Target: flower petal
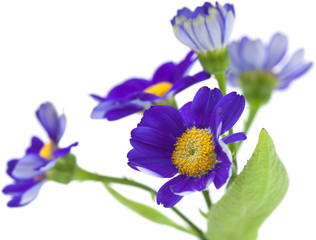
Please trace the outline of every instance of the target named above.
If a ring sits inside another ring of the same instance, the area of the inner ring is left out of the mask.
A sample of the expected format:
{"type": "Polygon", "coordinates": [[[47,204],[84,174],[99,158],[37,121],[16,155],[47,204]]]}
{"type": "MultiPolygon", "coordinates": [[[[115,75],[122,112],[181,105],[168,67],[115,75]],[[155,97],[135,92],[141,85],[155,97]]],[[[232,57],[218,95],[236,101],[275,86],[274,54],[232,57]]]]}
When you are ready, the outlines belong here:
{"type": "Polygon", "coordinates": [[[68,154],[69,154],[70,151],[72,147],[74,147],[78,145],[78,142],[76,142],[72,144],[65,148],[60,148],[55,151],[54,151],[53,155],[55,158],[59,158],[64,156],[68,154]]]}
{"type": "Polygon", "coordinates": [[[178,110],[176,108],[169,106],[153,106],[144,112],[144,115],[139,125],[140,126],[145,126],[153,128],[165,133],[170,134],[175,137],[177,137],[181,136],[183,132],[185,132],[186,129],[184,121],[178,110]]]}
{"type": "Polygon", "coordinates": [[[240,117],[244,109],[245,105],[245,100],[243,96],[239,95],[235,92],[231,92],[225,96],[218,102],[213,111],[210,123],[211,128],[213,132],[217,132],[218,126],[219,128],[218,124],[222,122],[222,126],[220,135],[231,129],[240,117]]]}
{"type": "Polygon", "coordinates": [[[175,63],[171,62],[166,62],[168,63],[165,63],[158,68],[154,74],[154,75],[152,79],[152,84],[155,84],[161,82],[172,82],[173,78],[173,75],[175,71],[176,66],[175,63]]]}
{"type": "Polygon", "coordinates": [[[207,128],[209,127],[211,115],[215,106],[219,102],[222,97],[222,94],[220,90],[216,88],[212,90],[211,90],[207,87],[203,87],[199,89],[199,90],[196,94],[192,102],[191,109],[191,113],[195,122],[192,124],[198,128],[207,128]]]}
{"type": "Polygon", "coordinates": [[[45,172],[36,170],[47,165],[49,161],[47,161],[36,154],[27,154],[22,158],[18,160],[12,170],[11,175],[16,179],[27,179],[34,178],[38,176],[43,175],[43,173],[45,172]]]}
{"type": "Polygon", "coordinates": [[[60,137],[59,134],[59,121],[58,116],[56,110],[52,104],[48,102],[40,105],[39,109],[36,112],[37,117],[40,122],[46,131],[50,138],[51,139],[56,143],[58,143],[60,137]]]}
{"type": "Polygon", "coordinates": [[[156,197],[158,205],[159,204],[163,204],[164,207],[168,208],[172,207],[180,201],[183,197],[175,194],[171,191],[170,187],[173,185],[178,183],[184,180],[185,178],[185,176],[181,175],[177,175],[179,176],[173,178],[164,184],[159,190],[156,197]]]}
{"type": "Polygon", "coordinates": [[[280,33],[277,33],[273,35],[267,48],[268,57],[264,68],[268,70],[270,70],[282,60],[286,53],[288,44],[288,40],[286,36],[280,33]]]}
{"type": "Polygon", "coordinates": [[[222,140],[225,144],[234,143],[232,142],[242,141],[247,139],[246,134],[243,132],[237,132],[239,133],[235,133],[230,135],[223,138],[222,140]]]}
{"type": "Polygon", "coordinates": [[[26,150],[26,154],[38,154],[43,146],[44,146],[44,144],[40,139],[36,137],[32,137],[31,142],[31,146],[26,150]]]}
{"type": "Polygon", "coordinates": [[[195,177],[187,177],[182,181],[178,183],[173,185],[170,187],[171,191],[178,195],[183,196],[192,193],[196,191],[202,191],[208,188],[209,186],[212,182],[215,176],[215,172],[211,170],[206,174],[199,177],[193,178],[195,177]]]}

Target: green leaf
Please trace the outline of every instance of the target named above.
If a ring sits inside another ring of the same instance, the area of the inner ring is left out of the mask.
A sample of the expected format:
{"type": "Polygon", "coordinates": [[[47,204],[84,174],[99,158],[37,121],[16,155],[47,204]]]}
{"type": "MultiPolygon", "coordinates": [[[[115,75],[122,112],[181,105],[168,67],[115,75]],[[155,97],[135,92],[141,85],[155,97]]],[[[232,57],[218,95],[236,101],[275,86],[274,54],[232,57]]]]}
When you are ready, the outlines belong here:
{"type": "Polygon", "coordinates": [[[243,170],[230,187],[225,194],[211,209],[208,218],[208,225],[207,238],[213,240],[254,240],[257,236],[258,229],[263,222],[272,212],[276,208],[283,198],[288,188],[288,177],[285,169],[282,163],[276,153],[274,145],[271,138],[264,129],[260,132],[259,141],[251,158],[243,170]]]}
{"type": "Polygon", "coordinates": [[[153,222],[170,226],[182,231],[195,235],[196,235],[195,232],[191,231],[188,229],[179,225],[158,211],[148,206],[128,199],[123,196],[110,187],[109,184],[104,183],[105,187],[114,198],[131,210],[137,213],[147,219],[153,222]]]}

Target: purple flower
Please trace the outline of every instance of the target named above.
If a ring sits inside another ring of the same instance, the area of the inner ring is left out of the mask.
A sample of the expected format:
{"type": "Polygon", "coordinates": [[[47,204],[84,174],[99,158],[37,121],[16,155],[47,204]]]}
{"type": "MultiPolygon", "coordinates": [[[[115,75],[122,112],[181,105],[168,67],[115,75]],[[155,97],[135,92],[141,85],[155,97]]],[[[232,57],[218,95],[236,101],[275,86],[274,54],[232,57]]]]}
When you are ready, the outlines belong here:
{"type": "Polygon", "coordinates": [[[230,175],[231,167],[231,154],[226,144],[238,141],[247,139],[244,133],[236,133],[220,139],[221,135],[225,133],[232,128],[242,114],[245,104],[245,98],[233,92],[223,97],[221,91],[216,88],[212,90],[206,87],[202,87],[195,96],[192,102],[188,102],[179,110],[169,106],[153,106],[145,112],[141,121],[135,129],[131,133],[131,144],[133,148],[127,155],[129,160],[128,165],[136,170],[159,177],[166,178],[172,178],[161,187],[157,195],[157,203],[162,204],[166,207],[171,207],[181,200],[184,195],[196,191],[203,191],[213,182],[217,189],[226,183],[230,175]]]}
{"type": "Polygon", "coordinates": [[[115,87],[109,92],[107,96],[103,98],[96,95],[91,95],[99,102],[92,112],[91,117],[95,119],[105,118],[111,121],[119,119],[143,110],[154,104],[162,103],[172,98],[176,94],[196,83],[207,79],[211,76],[204,72],[200,72],[192,76],[188,76],[187,72],[192,65],[197,59],[197,57],[192,50],[187,55],[184,60],[177,64],[173,62],[168,62],[160,66],[156,71],[151,80],[136,78],[130,79],[115,87]]]}
{"type": "Polygon", "coordinates": [[[175,35],[179,41],[193,50],[198,53],[204,53],[226,47],[229,41],[233,29],[235,18],[235,13],[233,5],[229,4],[222,6],[218,3],[214,6],[210,3],[206,2],[203,6],[196,8],[193,12],[187,8],[184,8],[178,11],[176,16],[171,21],[175,35]]]}
{"type": "Polygon", "coordinates": [[[273,85],[273,88],[284,89],[288,87],[291,82],[306,73],[311,67],[313,63],[304,61],[304,50],[300,49],[293,54],[290,58],[285,58],[288,44],[288,40],[286,36],[280,33],[276,33],[272,37],[269,43],[265,45],[258,39],[254,40],[244,37],[239,41],[232,42],[228,47],[231,60],[231,66],[228,72],[228,82],[235,85],[244,80],[249,81],[250,78],[260,79],[259,78],[265,79],[273,85]]]}
{"type": "Polygon", "coordinates": [[[23,206],[31,202],[37,196],[40,189],[47,177],[47,172],[55,166],[58,158],[67,155],[72,147],[77,145],[77,142],[72,144],[65,148],[59,148],[58,144],[64,132],[66,124],[66,119],[64,115],[58,116],[54,106],[50,103],[43,103],[36,112],[36,116],[48,134],[50,140],[45,145],[38,137],[33,137],[31,141],[31,146],[27,149],[24,158],[10,160],[8,163],[7,173],[15,182],[11,185],[6,186],[3,190],[4,194],[12,195],[12,199],[8,203],[8,207],[16,207],[23,206]]]}

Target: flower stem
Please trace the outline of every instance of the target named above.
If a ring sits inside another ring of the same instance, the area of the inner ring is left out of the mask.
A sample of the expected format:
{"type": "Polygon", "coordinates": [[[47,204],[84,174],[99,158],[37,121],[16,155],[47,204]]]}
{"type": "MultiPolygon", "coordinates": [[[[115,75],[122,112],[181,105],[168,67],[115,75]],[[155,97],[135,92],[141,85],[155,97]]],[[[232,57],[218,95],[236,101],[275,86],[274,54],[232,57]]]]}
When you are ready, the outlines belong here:
{"type": "Polygon", "coordinates": [[[204,190],[203,192],[202,190],[202,193],[204,197],[206,204],[209,210],[210,210],[211,206],[212,206],[212,202],[210,197],[209,192],[208,190],[204,190]]]}
{"type": "MultiPolygon", "coordinates": [[[[150,194],[157,195],[157,192],[153,189],[145,185],[130,179],[124,178],[120,178],[104,176],[97,174],[91,173],[77,166],[74,178],[74,180],[83,181],[91,180],[94,181],[100,181],[106,183],[115,183],[125,185],[127,185],[135,187],[148,191],[150,194]]],[[[202,230],[200,229],[175,207],[173,207],[170,209],[174,212],[188,224],[196,233],[202,240],[207,240],[202,230]]]]}
{"type": "Polygon", "coordinates": [[[217,73],[214,74],[216,79],[218,83],[219,88],[224,96],[226,95],[226,78],[225,71],[217,73]]]}

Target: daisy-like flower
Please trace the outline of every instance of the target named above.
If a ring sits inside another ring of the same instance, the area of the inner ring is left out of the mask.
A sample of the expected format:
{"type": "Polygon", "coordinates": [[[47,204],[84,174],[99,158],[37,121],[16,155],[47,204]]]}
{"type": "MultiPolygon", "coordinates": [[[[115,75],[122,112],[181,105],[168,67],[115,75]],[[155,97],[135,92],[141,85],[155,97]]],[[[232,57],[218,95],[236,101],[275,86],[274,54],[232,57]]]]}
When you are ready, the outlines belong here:
{"type": "Polygon", "coordinates": [[[195,96],[192,102],[188,102],[179,110],[169,106],[153,106],[145,112],[141,121],[138,125],[132,132],[130,141],[133,148],[127,155],[129,166],[136,170],[159,177],[166,178],[172,178],[161,187],[157,195],[157,203],[162,204],[166,207],[172,207],[181,200],[184,195],[197,191],[203,191],[213,182],[217,189],[227,182],[231,171],[231,154],[227,146],[230,143],[247,139],[244,133],[237,133],[221,138],[222,135],[232,128],[242,114],[245,105],[245,101],[244,97],[233,92],[223,97],[221,91],[216,88],[212,90],[206,87],[202,87],[195,96]]]}
{"type": "Polygon", "coordinates": [[[196,52],[202,65],[207,72],[212,73],[225,71],[229,65],[229,59],[227,47],[233,29],[235,18],[235,13],[233,5],[229,4],[222,6],[218,3],[214,6],[210,3],[206,2],[203,6],[196,8],[193,12],[187,8],[184,8],[178,11],[176,16],[171,21],[174,33],[178,40],[196,52]]]}
{"type": "Polygon", "coordinates": [[[192,50],[187,55],[184,60],[177,64],[173,62],[169,62],[165,63],[158,68],[154,74],[151,80],[136,78],[130,79],[115,87],[109,92],[107,96],[103,98],[96,95],[90,95],[100,102],[92,111],[91,117],[95,119],[105,118],[111,121],[120,119],[127,116],[141,111],[149,107],[154,104],[162,104],[174,97],[174,95],[196,83],[207,79],[211,76],[204,72],[200,72],[192,76],[188,76],[187,73],[189,69],[197,59],[197,57],[192,50]]]}
{"type": "Polygon", "coordinates": [[[50,103],[44,103],[39,108],[36,113],[38,119],[46,131],[50,139],[45,145],[39,138],[33,137],[31,141],[31,146],[27,149],[24,158],[10,160],[8,163],[7,173],[15,182],[11,185],[6,186],[3,190],[4,194],[12,195],[12,199],[8,203],[8,207],[15,207],[24,206],[34,200],[45,181],[49,172],[55,165],[58,159],[68,154],[73,146],[75,146],[79,143],[74,143],[65,148],[59,148],[58,144],[64,132],[66,124],[66,119],[64,115],[58,116],[54,106],[50,103]]]}
{"type": "Polygon", "coordinates": [[[276,33],[272,37],[269,43],[265,44],[259,39],[254,40],[244,37],[239,41],[232,42],[228,47],[231,59],[231,66],[228,72],[228,82],[234,85],[239,85],[243,88],[245,97],[248,99],[257,98],[255,99],[261,98],[263,102],[266,102],[270,97],[272,90],[277,89],[284,89],[288,87],[291,82],[306,73],[311,68],[312,63],[304,60],[304,50],[300,49],[293,54],[290,58],[286,58],[286,54],[288,46],[288,40],[286,36],[280,33],[276,33]]]}

